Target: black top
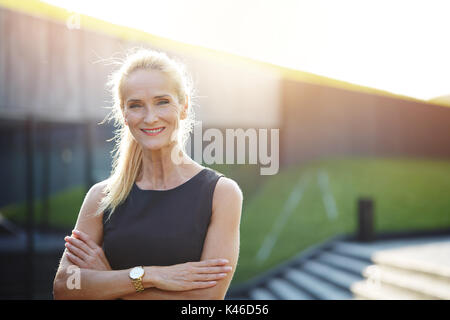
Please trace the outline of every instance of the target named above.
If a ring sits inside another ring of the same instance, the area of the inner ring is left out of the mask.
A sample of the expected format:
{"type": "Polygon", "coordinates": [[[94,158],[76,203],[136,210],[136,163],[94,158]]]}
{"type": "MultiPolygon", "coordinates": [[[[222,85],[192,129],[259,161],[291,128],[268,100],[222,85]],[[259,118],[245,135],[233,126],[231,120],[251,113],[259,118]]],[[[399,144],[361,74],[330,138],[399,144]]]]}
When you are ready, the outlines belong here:
{"type": "Polygon", "coordinates": [[[180,186],[167,190],[141,190],[135,182],[126,200],[116,208],[109,219],[109,210],[105,211],[103,215],[103,249],[112,269],[119,270],[139,266],[164,266],[200,260],[204,243],[212,212],[212,201],[214,189],[219,178],[223,175],[210,168],[205,168],[180,186]]]}

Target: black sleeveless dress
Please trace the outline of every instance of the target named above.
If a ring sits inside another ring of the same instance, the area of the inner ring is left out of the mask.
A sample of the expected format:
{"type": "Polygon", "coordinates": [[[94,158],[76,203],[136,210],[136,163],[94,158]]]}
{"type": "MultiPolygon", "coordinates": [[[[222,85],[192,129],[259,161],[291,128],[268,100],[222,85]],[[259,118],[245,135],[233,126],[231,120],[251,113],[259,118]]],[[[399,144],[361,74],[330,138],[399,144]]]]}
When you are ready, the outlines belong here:
{"type": "Polygon", "coordinates": [[[205,168],[188,181],[172,189],[166,190],[142,190],[134,183],[129,195],[125,201],[117,207],[109,219],[109,211],[105,211],[103,215],[103,249],[112,269],[117,270],[126,269],[138,266],[165,266],[188,262],[199,261],[201,257],[204,242],[212,213],[212,201],[214,189],[219,178],[224,175],[210,168],[205,168]]]}

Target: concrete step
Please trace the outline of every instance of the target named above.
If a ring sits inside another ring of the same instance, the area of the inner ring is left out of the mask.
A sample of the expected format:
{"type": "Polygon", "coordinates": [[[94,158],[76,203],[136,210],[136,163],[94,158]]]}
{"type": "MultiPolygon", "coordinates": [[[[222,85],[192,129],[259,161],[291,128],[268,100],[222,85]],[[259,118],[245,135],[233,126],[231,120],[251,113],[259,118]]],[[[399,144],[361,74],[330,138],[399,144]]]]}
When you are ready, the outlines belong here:
{"type": "Polygon", "coordinates": [[[444,236],[439,236],[421,237],[410,239],[377,240],[377,241],[364,243],[348,241],[337,241],[332,248],[332,251],[352,257],[358,258],[364,260],[368,260],[372,261],[371,258],[375,252],[400,248],[411,246],[442,243],[450,243],[450,236],[446,235],[444,236]]]}
{"type": "Polygon", "coordinates": [[[278,298],[268,290],[263,288],[257,288],[250,290],[249,295],[251,300],[277,300],[278,298]]]}
{"type": "Polygon", "coordinates": [[[426,273],[417,272],[401,269],[385,266],[374,265],[365,269],[364,275],[369,281],[382,283],[397,287],[407,291],[410,291],[414,294],[420,294],[428,297],[431,299],[435,299],[450,300],[450,280],[445,281],[440,277],[436,277],[426,273]]]}
{"type": "Polygon", "coordinates": [[[335,243],[331,250],[335,254],[348,256],[368,262],[371,262],[371,258],[374,252],[378,250],[375,248],[369,247],[365,245],[355,243],[345,242],[340,241],[335,243]]]}
{"type": "Polygon", "coordinates": [[[368,244],[372,246],[376,246],[380,250],[387,250],[404,247],[439,243],[450,242],[450,235],[441,235],[439,236],[435,236],[421,237],[405,239],[380,240],[373,243],[368,244]]]}
{"type": "Polygon", "coordinates": [[[438,277],[443,281],[450,282],[450,242],[442,242],[436,243],[415,246],[410,246],[402,248],[380,251],[373,255],[373,261],[378,265],[383,265],[411,271],[424,273],[438,277]]]}
{"type": "Polygon", "coordinates": [[[327,300],[343,300],[350,299],[353,297],[348,292],[337,287],[317,277],[296,269],[290,268],[284,274],[285,278],[306,291],[315,297],[315,298],[327,300]]]}
{"type": "Polygon", "coordinates": [[[371,263],[362,261],[363,260],[348,257],[337,254],[330,252],[325,252],[319,255],[316,260],[324,264],[331,265],[358,275],[362,277],[362,271],[367,267],[371,265],[371,263]]]}
{"type": "Polygon", "coordinates": [[[293,285],[287,281],[279,278],[275,278],[268,282],[267,286],[274,294],[279,296],[282,300],[310,300],[314,298],[299,288],[293,285]]]}
{"type": "Polygon", "coordinates": [[[351,285],[356,282],[363,280],[363,276],[355,276],[354,274],[337,269],[316,261],[308,261],[302,265],[303,269],[321,278],[334,284],[335,285],[347,290],[350,290],[351,285]]]}
{"type": "Polygon", "coordinates": [[[249,297],[241,295],[239,295],[231,296],[227,294],[228,295],[226,295],[224,300],[249,300],[249,297]]]}
{"type": "Polygon", "coordinates": [[[415,293],[410,291],[395,287],[389,285],[384,283],[379,283],[375,284],[366,280],[355,283],[351,286],[351,290],[353,294],[355,299],[360,300],[425,300],[430,299],[430,297],[419,293],[415,293]]]}

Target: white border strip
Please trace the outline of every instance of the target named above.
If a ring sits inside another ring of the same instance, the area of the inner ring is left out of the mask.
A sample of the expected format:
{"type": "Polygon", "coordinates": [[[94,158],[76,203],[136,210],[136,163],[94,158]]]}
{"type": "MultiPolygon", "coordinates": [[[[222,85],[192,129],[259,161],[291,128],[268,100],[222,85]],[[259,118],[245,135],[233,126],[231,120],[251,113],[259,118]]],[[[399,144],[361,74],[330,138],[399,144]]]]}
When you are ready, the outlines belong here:
{"type": "Polygon", "coordinates": [[[338,212],[335,200],[331,191],[329,187],[329,180],[328,175],[325,171],[321,170],[318,174],[317,178],[318,184],[322,192],[322,197],[323,201],[327,214],[329,220],[334,220],[338,217],[338,212]]]}

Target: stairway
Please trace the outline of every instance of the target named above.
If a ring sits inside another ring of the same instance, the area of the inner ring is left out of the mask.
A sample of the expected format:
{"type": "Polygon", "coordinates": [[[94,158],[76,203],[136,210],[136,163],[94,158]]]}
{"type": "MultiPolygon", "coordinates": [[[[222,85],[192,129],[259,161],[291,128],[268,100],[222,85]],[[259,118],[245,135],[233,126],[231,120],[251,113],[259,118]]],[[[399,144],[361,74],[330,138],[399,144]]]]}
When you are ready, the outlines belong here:
{"type": "Polygon", "coordinates": [[[377,299],[414,300],[418,299],[423,300],[450,300],[450,241],[428,244],[409,246],[395,249],[380,251],[374,254],[372,258],[375,264],[364,270],[362,274],[367,278],[363,281],[352,284],[351,289],[357,299],[377,299]]]}
{"type": "Polygon", "coordinates": [[[323,244],[313,247],[274,269],[238,287],[232,287],[227,295],[226,299],[270,300],[276,299],[291,300],[338,300],[361,299],[380,299],[397,298],[410,299],[445,298],[450,291],[442,282],[450,283],[446,268],[440,268],[441,273],[432,275],[433,291],[429,287],[419,290],[412,290],[420,288],[419,280],[426,276],[422,274],[413,281],[407,281],[413,272],[416,276],[415,269],[405,272],[405,268],[401,268],[392,262],[398,251],[391,250],[413,246],[436,246],[441,243],[440,252],[447,252],[446,258],[449,258],[450,246],[450,235],[437,235],[439,236],[416,237],[375,241],[368,243],[360,243],[347,236],[337,237],[323,244]],[[392,283],[392,278],[402,278],[403,283],[409,283],[408,290],[392,283]],[[376,290],[373,283],[374,274],[382,277],[377,279],[376,290]]]}

